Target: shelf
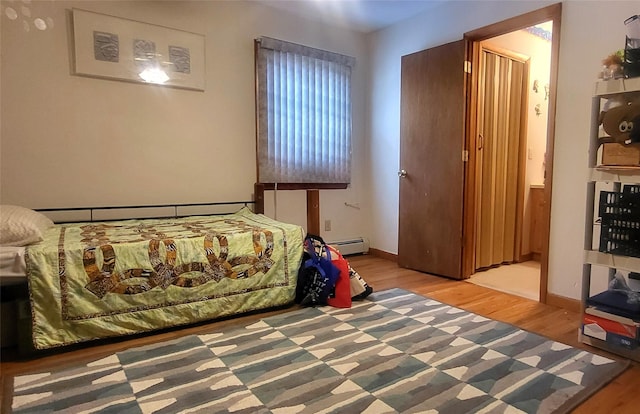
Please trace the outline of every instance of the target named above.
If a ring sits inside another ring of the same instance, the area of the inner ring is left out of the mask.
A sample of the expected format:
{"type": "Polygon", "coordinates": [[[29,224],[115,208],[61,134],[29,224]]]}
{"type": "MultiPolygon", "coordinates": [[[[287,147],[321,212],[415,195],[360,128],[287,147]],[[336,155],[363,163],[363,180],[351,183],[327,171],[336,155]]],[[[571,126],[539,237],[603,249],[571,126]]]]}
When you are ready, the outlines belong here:
{"type": "MultiPolygon", "coordinates": [[[[608,278],[613,277],[615,270],[635,272],[640,272],[640,257],[631,257],[600,252],[597,247],[593,249],[594,243],[598,241],[600,230],[594,221],[594,217],[598,204],[597,183],[607,182],[613,184],[614,189],[620,190],[621,185],[640,184],[640,166],[631,166],[597,165],[600,153],[604,159],[605,149],[613,150],[612,146],[606,147],[601,146],[602,142],[599,138],[602,134],[600,126],[600,114],[602,110],[604,100],[613,98],[617,95],[627,94],[622,98],[628,101],[634,100],[640,97],[640,77],[625,79],[619,79],[596,82],[592,102],[589,154],[589,173],[587,187],[587,197],[584,246],[585,246],[582,274],[581,296],[582,318],[583,322],[587,312],[606,320],[625,324],[630,321],[620,316],[589,307],[589,302],[593,273],[597,269],[592,269],[592,265],[608,268],[608,278]]],[[[603,337],[596,331],[587,331],[597,337],[584,335],[579,328],[579,341],[615,354],[640,362],[640,347],[633,349],[628,348],[623,345],[606,341],[602,339],[613,339],[607,336],[603,337]]],[[[629,325],[637,326],[634,317],[629,325]]],[[[600,275],[602,268],[594,273],[600,275]]],[[[629,346],[635,345],[632,341],[629,346]]]]}
{"type": "Polygon", "coordinates": [[[629,92],[640,91],[640,77],[633,77],[635,78],[621,79],[603,80],[596,82],[595,91],[594,96],[604,96],[617,94],[629,92]]]}
{"type": "Polygon", "coordinates": [[[579,328],[579,341],[588,345],[596,347],[609,352],[613,353],[635,361],[640,362],[640,348],[634,349],[634,350],[626,348],[619,346],[614,346],[604,341],[583,334],[579,328]]]}
{"type": "Polygon", "coordinates": [[[619,182],[623,184],[632,184],[640,182],[640,167],[626,166],[599,166],[590,169],[590,181],[597,182],[619,182]]]}
{"type": "Polygon", "coordinates": [[[636,272],[640,272],[640,258],[637,257],[621,256],[605,253],[593,250],[585,250],[584,259],[585,263],[628,271],[636,272]]]}

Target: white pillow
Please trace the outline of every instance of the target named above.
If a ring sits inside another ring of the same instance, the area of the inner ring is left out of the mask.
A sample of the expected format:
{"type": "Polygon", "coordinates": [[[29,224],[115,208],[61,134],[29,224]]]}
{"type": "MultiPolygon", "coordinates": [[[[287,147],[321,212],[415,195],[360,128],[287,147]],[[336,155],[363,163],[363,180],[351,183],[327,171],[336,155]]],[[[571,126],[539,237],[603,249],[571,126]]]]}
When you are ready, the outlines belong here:
{"type": "Polygon", "coordinates": [[[5,246],[24,246],[43,240],[43,234],[46,230],[54,225],[52,221],[42,214],[30,209],[18,206],[10,205],[0,205],[0,245],[5,246]]]}

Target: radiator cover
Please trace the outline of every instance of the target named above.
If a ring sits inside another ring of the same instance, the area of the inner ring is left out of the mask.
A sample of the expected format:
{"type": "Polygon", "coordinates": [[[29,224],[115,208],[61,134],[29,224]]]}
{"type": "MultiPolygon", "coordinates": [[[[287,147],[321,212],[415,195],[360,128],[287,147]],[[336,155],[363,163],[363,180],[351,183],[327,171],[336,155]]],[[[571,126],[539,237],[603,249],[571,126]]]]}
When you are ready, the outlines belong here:
{"type": "Polygon", "coordinates": [[[361,237],[348,240],[336,241],[326,243],[333,246],[344,256],[356,254],[366,254],[369,249],[369,243],[367,239],[361,237]]]}

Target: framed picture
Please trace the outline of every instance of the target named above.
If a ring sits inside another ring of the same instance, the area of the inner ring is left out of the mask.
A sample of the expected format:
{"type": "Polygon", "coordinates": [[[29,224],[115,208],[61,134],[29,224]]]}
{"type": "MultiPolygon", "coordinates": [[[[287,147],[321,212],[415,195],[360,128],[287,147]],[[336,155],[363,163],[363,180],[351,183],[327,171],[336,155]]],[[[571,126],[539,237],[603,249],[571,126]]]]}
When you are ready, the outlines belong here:
{"type": "Polygon", "coordinates": [[[76,75],[136,82],[157,84],[174,87],[203,91],[205,87],[205,42],[204,35],[77,9],[73,9],[74,68],[73,73],[76,75]]]}

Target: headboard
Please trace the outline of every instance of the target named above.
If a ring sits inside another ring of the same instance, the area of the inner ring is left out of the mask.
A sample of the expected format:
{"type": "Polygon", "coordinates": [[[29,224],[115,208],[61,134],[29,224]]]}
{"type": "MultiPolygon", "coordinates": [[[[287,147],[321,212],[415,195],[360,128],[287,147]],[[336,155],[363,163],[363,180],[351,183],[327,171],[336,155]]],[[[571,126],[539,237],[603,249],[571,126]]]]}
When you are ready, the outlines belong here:
{"type": "Polygon", "coordinates": [[[264,202],[260,204],[256,201],[233,201],[229,202],[196,203],[178,204],[139,205],[127,206],[109,206],[35,209],[57,223],[104,221],[128,219],[159,218],[175,218],[196,215],[217,215],[233,213],[244,207],[248,207],[257,213],[264,213],[264,202]]]}

